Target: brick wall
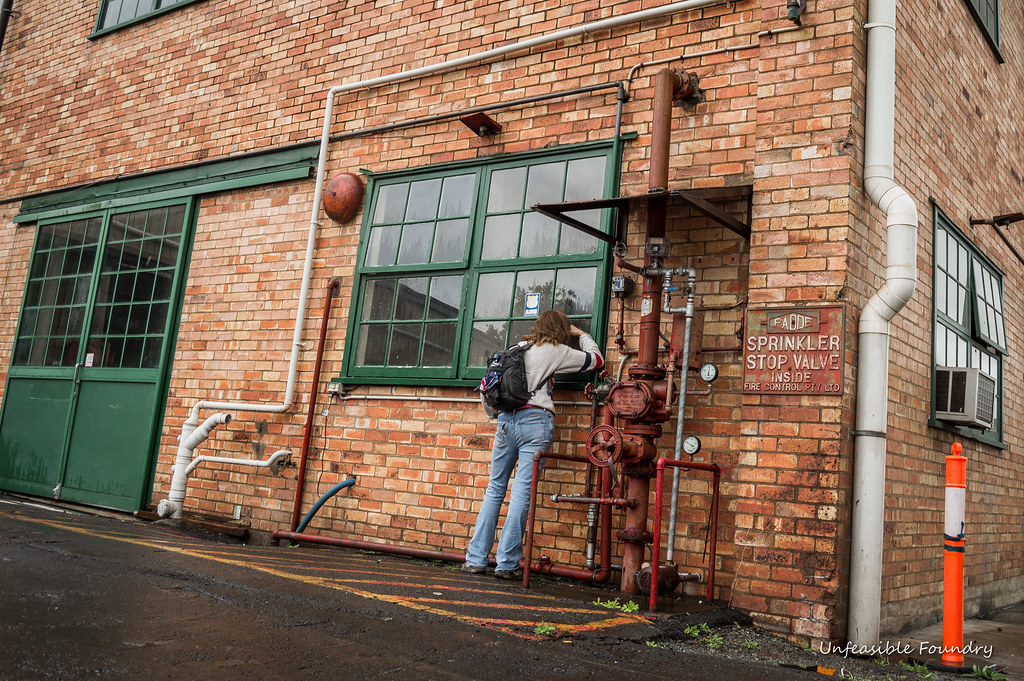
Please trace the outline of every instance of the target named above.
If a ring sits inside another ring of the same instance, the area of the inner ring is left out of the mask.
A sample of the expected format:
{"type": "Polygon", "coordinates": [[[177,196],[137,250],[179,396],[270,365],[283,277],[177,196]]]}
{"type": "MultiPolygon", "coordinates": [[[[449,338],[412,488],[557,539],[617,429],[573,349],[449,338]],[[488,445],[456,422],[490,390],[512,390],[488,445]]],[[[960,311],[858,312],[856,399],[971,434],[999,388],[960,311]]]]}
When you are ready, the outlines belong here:
{"type": "MultiPolygon", "coordinates": [[[[700,79],[703,103],[674,109],[670,177],[673,189],[754,186],[752,234],[748,242],[688,208],[673,206],[667,231],[673,260],[698,269],[699,362],[714,362],[722,373],[711,394],[688,397],[685,429],[703,438],[702,458],[724,466],[716,597],[753,612],[758,624],[800,639],[840,638],[845,628],[857,316],[884,273],[882,226],[859,188],[863,138],[864,2],[812,2],[801,30],[759,37],[757,31],[788,27],[784,0],[734,3],[596,33],[491,62],[338,95],[334,133],[624,78],[638,63],[686,55],[681,64],[700,79]],[[822,303],[846,305],[845,393],[840,397],[743,394],[741,342],[745,309],[822,303]]],[[[326,88],[459,56],[659,3],[355,3],[340,7],[300,1],[275,9],[256,2],[198,3],[90,42],[96,3],[51,7],[40,0],[25,0],[0,57],[0,202],[2,285],[0,356],[9,357],[34,230],[11,225],[19,195],[314,139],[320,132],[326,88]]],[[[919,329],[930,326],[930,196],[1006,271],[1008,329],[1024,328],[1016,260],[990,227],[968,228],[967,216],[1010,212],[1021,181],[1013,141],[1020,138],[1019,74],[995,64],[960,2],[933,12],[902,11],[902,34],[945,36],[949,26],[964,27],[956,45],[916,37],[900,47],[897,175],[922,207],[921,283],[906,312],[893,324],[884,624],[890,629],[934,616],[940,587],[941,458],[952,436],[928,426],[930,345],[919,329]],[[976,144],[981,128],[1000,131],[990,144],[976,144]]],[[[199,399],[279,402],[283,397],[313,183],[298,181],[204,197],[200,205],[154,482],[154,502],[166,496],[178,434],[189,409],[199,399]]],[[[359,482],[325,506],[310,529],[316,532],[452,551],[464,551],[487,479],[492,430],[469,389],[376,386],[333,401],[322,393],[315,414],[303,510],[337,481],[356,474],[359,482]]],[[[442,122],[332,143],[327,174],[364,168],[377,172],[611,138],[615,117],[615,96],[599,92],[505,109],[501,136],[479,139],[456,122],[442,122]]],[[[294,405],[285,415],[238,412],[201,447],[204,453],[247,457],[300,448],[327,281],[340,276],[324,354],[323,381],[341,372],[359,234],[360,215],[344,225],[325,221],[319,232],[294,405]]],[[[1019,426],[1007,409],[1006,451],[982,446],[969,468],[978,481],[967,512],[991,517],[972,537],[967,571],[972,585],[1019,578],[1020,492],[1003,481],[1020,479],[1019,426]]],[[[262,531],[290,525],[296,468],[276,476],[232,466],[202,465],[190,480],[186,509],[245,518],[262,531]]],[[[583,467],[557,461],[544,473],[536,551],[579,567],[586,538],[585,509],[553,505],[547,496],[584,491],[583,467]]],[[[622,194],[647,192],[653,67],[645,67],[631,83],[622,129],[639,134],[624,150],[622,194]]],[[[676,560],[682,569],[706,570],[705,541],[710,490],[704,475],[683,475],[676,560]]],[[[578,454],[592,424],[588,406],[565,405],[557,418],[555,451],[578,454]]],[[[1005,7],[1005,53],[1019,47],[1020,9],[1005,7]]],[[[1024,388],[1012,347],[1005,369],[1007,403],[1024,388]]],[[[625,350],[635,348],[638,296],[624,306],[625,350]]],[[[628,258],[642,258],[643,212],[629,224],[628,258]]],[[[620,319],[612,301],[606,355],[611,372],[621,358],[612,340],[620,319]]],[[[990,586],[971,587],[969,608],[997,598],[990,586]]],[[[674,417],[658,445],[671,456],[675,438],[674,417]]],[[[730,215],[746,220],[746,205],[725,205],[730,215]]],[[[563,391],[555,399],[571,403],[580,394],[563,391]]]]}

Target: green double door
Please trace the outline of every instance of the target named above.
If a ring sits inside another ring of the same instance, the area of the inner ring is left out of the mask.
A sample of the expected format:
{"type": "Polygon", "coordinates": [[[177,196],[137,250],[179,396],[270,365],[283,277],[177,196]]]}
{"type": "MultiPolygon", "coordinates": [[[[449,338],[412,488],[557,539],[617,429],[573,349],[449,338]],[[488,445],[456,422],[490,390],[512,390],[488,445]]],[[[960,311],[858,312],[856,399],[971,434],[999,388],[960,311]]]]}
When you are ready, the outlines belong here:
{"type": "Polygon", "coordinates": [[[0,416],[0,489],[129,511],[140,509],[148,497],[152,478],[156,438],[162,411],[184,272],[192,207],[192,201],[102,211],[69,220],[39,224],[0,416]]]}

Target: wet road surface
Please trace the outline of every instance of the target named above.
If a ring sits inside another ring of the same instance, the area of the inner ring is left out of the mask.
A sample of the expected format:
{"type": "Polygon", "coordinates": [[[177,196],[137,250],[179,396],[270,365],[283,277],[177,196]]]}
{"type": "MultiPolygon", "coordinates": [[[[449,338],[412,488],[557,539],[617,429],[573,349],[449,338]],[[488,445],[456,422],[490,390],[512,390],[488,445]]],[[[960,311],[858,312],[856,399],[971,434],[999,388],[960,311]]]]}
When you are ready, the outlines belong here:
{"type": "Polygon", "coordinates": [[[169,527],[130,519],[61,512],[0,499],[0,679],[7,681],[109,679],[410,679],[414,680],[591,679],[791,679],[800,672],[648,647],[644,642],[660,634],[645,616],[600,608],[588,600],[594,591],[564,587],[530,589],[480,576],[463,575],[456,566],[348,550],[246,546],[205,540],[169,527]],[[553,634],[537,635],[538,624],[553,634]]]}

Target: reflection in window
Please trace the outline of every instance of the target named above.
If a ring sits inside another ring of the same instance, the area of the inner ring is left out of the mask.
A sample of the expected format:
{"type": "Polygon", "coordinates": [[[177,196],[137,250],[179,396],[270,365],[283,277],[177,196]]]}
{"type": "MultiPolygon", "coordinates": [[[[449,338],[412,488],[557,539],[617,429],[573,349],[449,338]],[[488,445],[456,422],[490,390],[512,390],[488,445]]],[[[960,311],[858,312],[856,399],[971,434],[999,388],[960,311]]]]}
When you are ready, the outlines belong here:
{"type": "MultiPolygon", "coordinates": [[[[469,171],[465,164],[385,177],[374,183],[362,232],[352,319],[351,352],[346,353],[345,372],[352,378],[373,381],[410,378],[466,379],[476,376],[490,354],[527,334],[538,314],[549,309],[564,310],[578,327],[590,329],[605,293],[596,293],[599,273],[605,266],[602,242],[530,209],[535,204],[602,198],[611,147],[566,153],[484,159],[469,171]]],[[[608,229],[608,209],[575,212],[574,217],[597,229],[608,229]]]]}
{"type": "Polygon", "coordinates": [[[379,189],[373,214],[373,222],[363,261],[365,267],[387,267],[393,265],[411,265],[462,261],[464,257],[469,227],[469,218],[476,179],[474,174],[385,185],[379,189]]]}
{"type": "Polygon", "coordinates": [[[79,359],[81,334],[102,223],[101,217],[40,226],[32,260],[13,358],[14,365],[22,366],[73,366],[79,359]]]}
{"type": "Polygon", "coordinates": [[[419,366],[442,367],[452,366],[455,348],[454,344],[462,287],[462,276],[435,276],[379,278],[366,281],[362,298],[357,361],[362,366],[412,367],[419,366]]]}
{"type": "MultiPolygon", "coordinates": [[[[496,171],[492,173],[481,257],[486,260],[497,259],[542,257],[563,254],[596,253],[599,243],[597,239],[530,210],[531,205],[588,200],[602,197],[606,160],[604,155],[566,161],[537,163],[528,167],[496,171]]],[[[573,212],[572,217],[599,229],[602,216],[601,209],[573,212]]]]}
{"type": "Polygon", "coordinates": [[[134,20],[187,1],[189,0],[102,0],[98,24],[98,31],[130,22],[134,20]]]}
{"type": "Polygon", "coordinates": [[[184,205],[113,214],[111,218],[90,326],[87,352],[83,360],[86,366],[132,368],[156,368],[160,361],[181,237],[184,226],[184,205]]]}

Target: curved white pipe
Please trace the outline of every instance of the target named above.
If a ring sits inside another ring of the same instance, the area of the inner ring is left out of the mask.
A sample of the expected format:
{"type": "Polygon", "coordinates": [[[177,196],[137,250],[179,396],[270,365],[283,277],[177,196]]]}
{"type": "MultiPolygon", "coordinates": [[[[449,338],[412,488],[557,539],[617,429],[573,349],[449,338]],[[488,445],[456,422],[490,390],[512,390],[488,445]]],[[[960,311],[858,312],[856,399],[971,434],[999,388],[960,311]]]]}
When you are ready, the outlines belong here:
{"type": "Polygon", "coordinates": [[[272,473],[277,474],[287,458],[291,456],[291,450],[279,450],[271,454],[266,460],[247,459],[202,455],[197,457],[186,467],[185,471],[186,475],[190,473],[202,463],[207,462],[213,462],[240,465],[252,466],[257,468],[266,467],[270,468],[272,473]]]}
{"type": "Polygon", "coordinates": [[[160,517],[181,517],[183,504],[186,494],[189,466],[193,456],[194,449],[207,439],[214,428],[218,425],[230,423],[231,415],[224,413],[218,413],[211,416],[202,424],[198,424],[198,419],[191,415],[183,425],[173,471],[172,480],[168,498],[158,503],[157,512],[160,517]]]}
{"type": "Polygon", "coordinates": [[[914,201],[894,180],[895,61],[896,27],[895,0],[870,0],[868,30],[864,186],[869,198],[885,213],[887,226],[886,281],[863,308],[859,325],[859,360],[857,386],[851,561],[848,640],[855,645],[864,647],[878,644],[881,610],[881,587],[886,454],[889,362],[889,322],[909,301],[916,287],[918,214],[914,201]]]}

